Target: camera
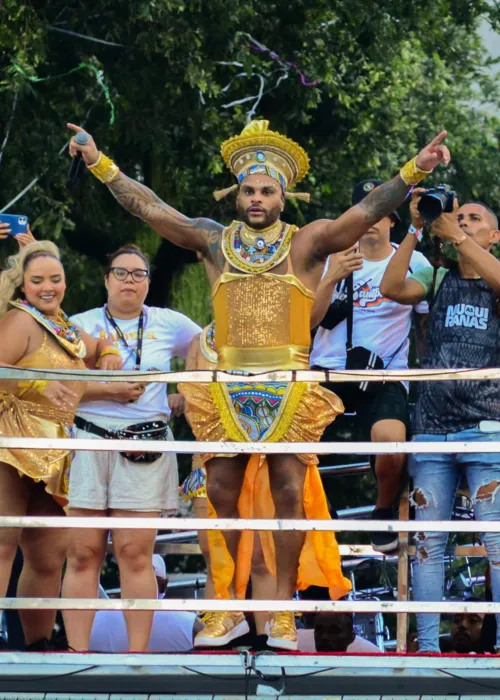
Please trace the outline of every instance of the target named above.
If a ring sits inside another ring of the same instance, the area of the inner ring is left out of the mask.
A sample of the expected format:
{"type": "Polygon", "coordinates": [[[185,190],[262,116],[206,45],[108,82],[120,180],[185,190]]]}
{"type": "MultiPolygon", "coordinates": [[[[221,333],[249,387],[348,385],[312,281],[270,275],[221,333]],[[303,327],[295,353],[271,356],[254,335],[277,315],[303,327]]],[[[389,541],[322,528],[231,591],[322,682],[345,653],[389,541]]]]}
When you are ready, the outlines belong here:
{"type": "Polygon", "coordinates": [[[444,213],[451,213],[453,210],[453,206],[455,198],[455,192],[447,185],[441,184],[434,188],[429,188],[422,195],[418,204],[418,210],[426,223],[431,223],[444,213]]]}

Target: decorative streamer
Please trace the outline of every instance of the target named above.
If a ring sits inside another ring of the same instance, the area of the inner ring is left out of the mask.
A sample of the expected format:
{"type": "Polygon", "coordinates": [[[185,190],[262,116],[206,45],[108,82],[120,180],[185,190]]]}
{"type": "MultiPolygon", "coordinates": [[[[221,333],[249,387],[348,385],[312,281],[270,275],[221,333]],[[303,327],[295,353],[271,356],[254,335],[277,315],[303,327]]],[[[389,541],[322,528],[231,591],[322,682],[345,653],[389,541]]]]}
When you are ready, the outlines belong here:
{"type": "Polygon", "coordinates": [[[62,33],[89,41],[94,42],[108,46],[114,47],[118,47],[129,48],[124,44],[112,42],[72,31],[53,26],[54,25],[40,25],[44,28],[48,30],[62,33]]]}
{"type": "MultiPolygon", "coordinates": [[[[248,96],[220,106],[221,108],[226,109],[255,100],[251,110],[247,114],[247,124],[251,121],[256,112],[257,108],[261,101],[263,96],[275,90],[284,79],[288,78],[288,73],[285,68],[281,68],[281,72],[274,86],[264,91],[266,78],[261,73],[252,72],[250,76],[244,71],[236,74],[222,90],[223,93],[227,92],[235,80],[242,77],[255,77],[259,78],[260,84],[259,94],[248,96]]],[[[218,65],[234,66],[242,69],[243,64],[236,62],[219,61],[218,65]]]]}
{"type": "Polygon", "coordinates": [[[270,49],[256,40],[250,35],[244,32],[240,33],[250,39],[250,46],[253,51],[257,53],[268,53],[271,59],[276,61],[293,69],[300,77],[302,84],[307,87],[312,87],[317,85],[319,81],[309,81],[296,63],[288,61],[282,58],[275,52],[270,49]]]}
{"type": "Polygon", "coordinates": [[[115,117],[115,109],[110,94],[109,89],[105,83],[103,71],[88,63],[80,63],[79,65],[64,73],[52,76],[41,78],[27,74],[21,66],[14,62],[13,67],[25,78],[31,82],[45,82],[64,77],[81,70],[87,69],[93,72],[99,85],[100,85],[110,109],[110,118],[109,123],[114,125],[115,117]]]}
{"type": "MultiPolygon", "coordinates": [[[[37,176],[20,192],[0,210],[0,214],[5,212],[27,193],[32,187],[36,185],[41,178],[48,172],[49,168],[48,168],[41,173],[41,174],[37,176]]],[[[81,126],[84,127],[89,118],[91,113],[104,91],[102,89],[101,92],[93,104],[88,110],[84,118],[81,122],[81,126]]],[[[60,156],[68,147],[70,140],[68,139],[58,152],[57,155],[60,156]]]]}
{"type": "MultiPolygon", "coordinates": [[[[248,123],[252,120],[264,95],[269,93],[276,89],[282,81],[289,77],[289,69],[293,69],[300,77],[302,85],[309,87],[317,86],[318,81],[310,81],[300,69],[296,63],[288,61],[282,58],[275,52],[271,50],[263,44],[259,42],[246,32],[239,32],[240,36],[247,38],[250,42],[250,46],[251,50],[257,53],[268,53],[271,59],[275,61],[279,64],[279,75],[277,80],[273,87],[265,90],[267,76],[255,71],[252,65],[252,71],[250,75],[245,71],[237,73],[222,90],[223,93],[227,92],[234,81],[242,77],[257,77],[260,82],[260,87],[257,94],[248,96],[222,105],[222,109],[227,109],[253,101],[253,105],[247,113],[246,118],[248,123]]],[[[244,68],[243,64],[239,62],[223,61],[218,61],[218,65],[233,66],[239,68],[244,68]]]]}
{"type": "Polygon", "coordinates": [[[7,125],[4,139],[3,140],[0,151],[0,165],[2,160],[3,154],[9,139],[10,133],[12,126],[15,113],[18,101],[19,90],[16,90],[14,97],[10,116],[7,125]]]}

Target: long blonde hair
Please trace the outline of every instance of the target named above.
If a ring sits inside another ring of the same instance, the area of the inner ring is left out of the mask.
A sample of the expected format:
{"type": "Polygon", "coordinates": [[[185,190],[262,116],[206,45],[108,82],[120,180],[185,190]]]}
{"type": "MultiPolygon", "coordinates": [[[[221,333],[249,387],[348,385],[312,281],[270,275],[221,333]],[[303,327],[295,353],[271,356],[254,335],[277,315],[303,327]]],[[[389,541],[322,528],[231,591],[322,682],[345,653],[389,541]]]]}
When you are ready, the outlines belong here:
{"type": "Polygon", "coordinates": [[[31,260],[40,257],[51,257],[60,261],[60,254],[59,250],[55,244],[49,241],[42,240],[31,244],[23,248],[16,255],[10,256],[7,260],[7,268],[0,273],[0,316],[3,316],[8,310],[10,301],[20,298],[22,294],[20,289],[23,283],[26,269],[31,260]]]}

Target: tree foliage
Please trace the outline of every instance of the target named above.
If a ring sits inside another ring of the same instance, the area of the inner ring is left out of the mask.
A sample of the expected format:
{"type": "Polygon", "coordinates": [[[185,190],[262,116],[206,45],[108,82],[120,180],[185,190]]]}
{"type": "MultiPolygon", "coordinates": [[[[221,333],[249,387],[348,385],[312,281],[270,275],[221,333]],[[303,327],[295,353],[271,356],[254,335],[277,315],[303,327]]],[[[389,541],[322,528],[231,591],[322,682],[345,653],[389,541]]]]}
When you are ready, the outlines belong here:
{"type": "MultiPolygon", "coordinates": [[[[388,178],[436,132],[446,127],[454,160],[447,172],[438,172],[431,181],[448,181],[457,191],[461,200],[481,200],[500,212],[500,181],[496,173],[500,123],[494,112],[500,103],[500,93],[477,29],[485,19],[496,29],[500,21],[499,3],[485,0],[378,0],[244,0],[90,0],[44,1],[4,0],[0,4],[0,210],[39,175],[39,179],[8,211],[27,214],[34,225],[36,235],[54,240],[63,251],[69,285],[65,306],[70,314],[103,303],[101,267],[107,253],[126,242],[135,241],[153,256],[156,268],[149,301],[158,305],[170,304],[203,324],[210,319],[210,295],[204,272],[192,253],[170,245],[120,208],[104,186],[85,173],[73,190],[67,187],[68,157],[62,150],[69,137],[65,122],[83,123],[126,173],[144,182],[169,203],[189,216],[204,215],[227,223],[233,215],[233,202],[214,203],[212,191],[232,183],[219,155],[219,142],[240,131],[250,116],[270,119],[272,127],[289,135],[308,150],[313,168],[302,186],[313,194],[311,207],[289,203],[286,215],[289,222],[301,224],[319,217],[335,217],[349,205],[351,188],[357,180],[375,176],[388,178]]],[[[346,477],[330,496],[334,507],[359,506],[368,494],[366,482],[358,490],[351,488],[353,477],[346,477]]],[[[16,243],[9,240],[0,255],[14,252],[16,243]]]]}
{"type": "MultiPolygon", "coordinates": [[[[103,186],[86,174],[72,191],[66,187],[67,157],[58,154],[68,137],[65,121],[85,122],[102,149],[113,156],[125,172],[145,182],[167,201],[189,215],[203,214],[226,222],[232,215],[232,202],[217,204],[211,198],[212,189],[227,185],[232,177],[224,171],[218,148],[221,141],[240,130],[252,111],[305,146],[310,154],[313,168],[304,186],[313,194],[312,207],[290,206],[287,218],[298,223],[321,216],[337,216],[348,204],[353,181],[375,174],[387,178],[437,130],[448,127],[455,160],[448,173],[436,175],[455,185],[462,199],[479,198],[498,208],[500,193],[496,170],[499,121],[482,108],[484,103],[498,104],[499,88],[486,69],[488,64],[476,29],[485,16],[495,27],[500,15],[497,5],[475,0],[421,0],[416,4],[390,0],[367,4],[364,0],[310,0],[226,2],[222,0],[117,0],[52,2],[4,0],[0,10],[1,116],[5,135],[14,103],[15,113],[0,164],[0,189],[3,207],[40,173],[42,178],[8,211],[27,213],[36,224],[36,235],[54,239],[64,250],[70,285],[67,307],[72,311],[101,301],[100,268],[106,253],[125,241],[138,241],[156,257],[157,270],[151,294],[156,304],[174,299],[183,308],[184,287],[202,286],[201,270],[183,279],[182,268],[194,259],[192,254],[163,243],[137,220],[122,211],[103,186]],[[104,84],[116,114],[112,124],[104,84]],[[230,104],[258,94],[262,86],[262,99],[230,104]]],[[[205,306],[193,308],[200,320],[207,318],[208,302],[204,293],[205,306]]]]}

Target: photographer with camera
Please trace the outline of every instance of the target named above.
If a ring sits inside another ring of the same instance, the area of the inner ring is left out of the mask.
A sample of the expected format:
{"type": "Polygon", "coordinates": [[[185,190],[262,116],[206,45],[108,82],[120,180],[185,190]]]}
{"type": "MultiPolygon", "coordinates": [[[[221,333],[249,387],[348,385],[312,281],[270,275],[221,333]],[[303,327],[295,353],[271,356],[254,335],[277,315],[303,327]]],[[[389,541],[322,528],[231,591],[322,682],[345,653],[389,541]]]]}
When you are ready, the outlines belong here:
{"type": "MultiPolygon", "coordinates": [[[[473,202],[458,207],[452,193],[440,188],[429,193],[421,189],[414,190],[411,203],[415,232],[409,233],[390,262],[381,284],[383,293],[401,304],[413,305],[427,299],[430,304],[426,351],[423,365],[427,369],[500,367],[500,322],[497,303],[500,295],[500,263],[491,253],[492,246],[500,239],[497,217],[486,205],[473,202]],[[425,221],[432,223],[432,233],[441,240],[452,244],[459,257],[448,269],[420,270],[407,277],[409,263],[425,221]]],[[[489,442],[500,440],[500,383],[496,381],[463,381],[418,382],[418,396],[413,423],[414,441],[452,442],[456,441],[489,442]]],[[[481,453],[478,443],[478,453],[438,454],[415,454],[410,457],[409,470],[414,482],[414,490],[411,497],[416,509],[416,520],[450,520],[456,492],[463,474],[467,477],[476,520],[500,521],[500,503],[496,493],[500,483],[500,460],[497,453],[481,453]]],[[[413,570],[413,596],[418,601],[441,601],[444,593],[444,557],[448,533],[423,532],[416,539],[417,552],[413,570]]],[[[418,614],[417,619],[419,651],[439,652],[439,614],[418,614]]],[[[484,533],[482,537],[490,561],[493,600],[500,603],[500,533],[484,533]]]]}
{"type": "MultiPolygon", "coordinates": [[[[399,247],[390,240],[391,231],[401,222],[396,211],[372,226],[360,240],[358,252],[355,248],[330,256],[322,281],[318,289],[312,313],[312,325],[319,325],[311,355],[311,365],[317,368],[337,370],[348,369],[407,369],[412,308],[392,301],[381,293],[380,284],[386,268],[399,247]]],[[[376,441],[406,441],[408,417],[407,387],[399,382],[346,382],[327,384],[342,400],[348,412],[357,412],[356,424],[361,439],[376,441]]],[[[372,460],[378,487],[377,503],[372,518],[393,520],[395,503],[400,492],[405,465],[405,455],[390,454],[377,456],[372,460]]],[[[373,532],[372,545],[377,551],[388,552],[397,548],[398,538],[396,533],[373,532]]],[[[355,184],[351,201],[356,204],[381,184],[381,180],[371,179],[355,184]]],[[[411,261],[412,272],[423,268],[432,271],[430,264],[421,253],[414,252],[411,261]]],[[[420,314],[427,314],[427,303],[415,304],[415,310],[420,314]]],[[[325,433],[324,440],[333,440],[330,427],[325,433]]]]}

